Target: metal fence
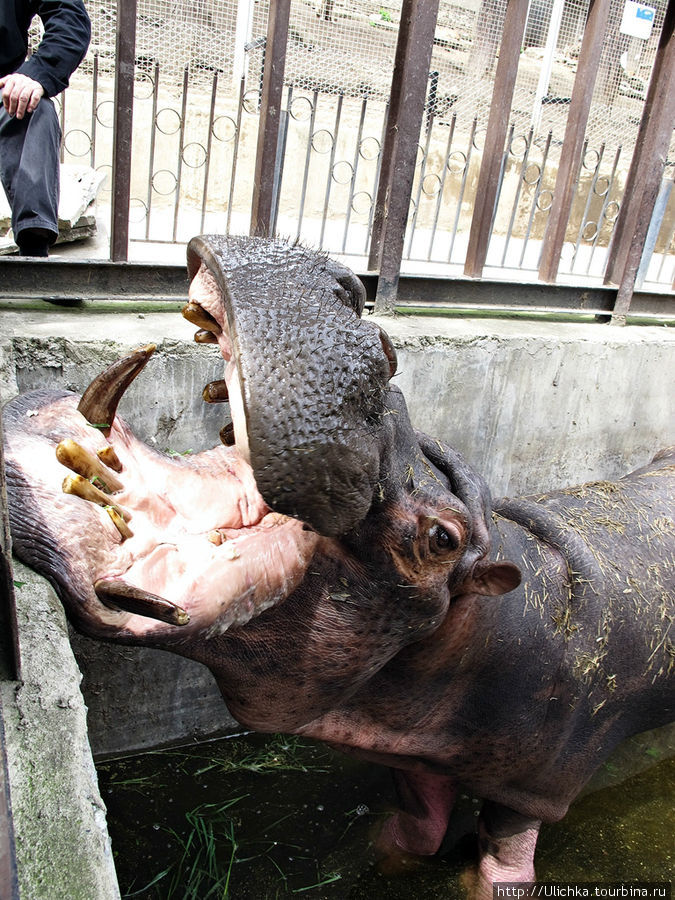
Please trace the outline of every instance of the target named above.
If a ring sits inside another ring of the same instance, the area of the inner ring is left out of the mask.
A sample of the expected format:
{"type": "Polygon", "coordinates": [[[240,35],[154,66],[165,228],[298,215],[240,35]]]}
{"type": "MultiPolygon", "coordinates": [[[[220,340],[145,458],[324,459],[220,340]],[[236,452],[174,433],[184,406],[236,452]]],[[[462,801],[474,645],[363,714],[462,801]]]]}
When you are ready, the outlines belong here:
{"type": "MultiPolygon", "coordinates": [[[[250,0],[137,0],[132,152],[127,185],[116,174],[115,191],[130,190],[128,228],[136,259],[156,252],[149,244],[181,243],[202,231],[245,233],[250,228],[270,3],[250,0]]],[[[376,208],[391,85],[404,3],[344,2],[337,0],[291,0],[284,59],[285,71],[273,181],[273,224],[279,232],[346,256],[356,269],[366,269],[376,208]]],[[[508,0],[478,0],[460,5],[440,0],[431,54],[401,262],[406,273],[454,276],[465,270],[485,154],[485,142],[504,36],[508,0]]],[[[496,182],[482,277],[535,281],[541,271],[543,242],[554,197],[588,13],[588,0],[532,0],[522,31],[507,132],[496,182]]],[[[621,209],[667,7],[667,0],[652,0],[653,20],[648,38],[631,37],[621,31],[625,0],[609,0],[603,42],[574,181],[576,188],[556,269],[558,281],[603,284],[615,225],[621,209]]],[[[88,5],[94,27],[90,52],[61,101],[64,162],[87,162],[99,170],[112,173],[115,133],[116,20],[127,0],[88,5]]],[[[653,291],[670,292],[675,278],[675,144],[671,141],[637,282],[653,291]]],[[[113,180],[107,179],[99,214],[105,217],[113,180]]]]}

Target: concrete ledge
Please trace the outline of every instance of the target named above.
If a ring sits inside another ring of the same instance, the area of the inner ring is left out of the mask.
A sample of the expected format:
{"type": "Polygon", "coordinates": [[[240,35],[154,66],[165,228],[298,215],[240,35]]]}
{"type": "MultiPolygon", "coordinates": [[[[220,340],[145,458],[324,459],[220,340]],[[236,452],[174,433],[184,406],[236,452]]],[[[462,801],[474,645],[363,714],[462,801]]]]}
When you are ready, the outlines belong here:
{"type": "Polygon", "coordinates": [[[16,561],[14,575],[20,586],[16,591],[23,682],[4,682],[0,685],[13,813],[20,895],[31,900],[112,900],[120,898],[107,829],[105,814],[87,736],[86,709],[79,688],[80,674],[70,648],[64,612],[55,594],[46,581],[16,561]]]}

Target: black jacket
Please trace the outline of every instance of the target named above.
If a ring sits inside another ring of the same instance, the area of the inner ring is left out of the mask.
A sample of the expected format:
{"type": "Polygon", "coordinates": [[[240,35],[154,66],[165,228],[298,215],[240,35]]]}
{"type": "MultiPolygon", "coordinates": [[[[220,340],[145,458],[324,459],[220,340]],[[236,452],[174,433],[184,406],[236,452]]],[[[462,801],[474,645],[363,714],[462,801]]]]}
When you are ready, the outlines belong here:
{"type": "Polygon", "coordinates": [[[43,86],[46,96],[54,96],[66,88],[70,77],[83,59],[89,45],[91,30],[90,21],[82,0],[0,0],[0,77],[18,71],[37,81],[43,86]],[[44,35],[35,53],[27,61],[28,31],[34,15],[39,15],[44,26],[44,35]]]}

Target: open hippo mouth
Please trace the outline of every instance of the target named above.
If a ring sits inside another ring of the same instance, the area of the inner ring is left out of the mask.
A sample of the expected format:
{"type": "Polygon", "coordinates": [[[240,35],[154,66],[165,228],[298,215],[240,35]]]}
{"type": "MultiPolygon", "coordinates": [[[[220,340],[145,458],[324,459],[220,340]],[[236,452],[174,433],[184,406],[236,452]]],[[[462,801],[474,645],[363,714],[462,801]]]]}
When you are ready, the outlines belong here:
{"type": "Polygon", "coordinates": [[[187,458],[166,457],[141,443],[115,412],[123,392],[150,359],[154,346],[145,347],[111,367],[79,397],[67,392],[33,391],[6,406],[6,462],[13,541],[17,554],[51,579],[77,622],[90,633],[136,641],[180,641],[197,632],[212,634],[243,623],[286,598],[302,581],[319,543],[348,532],[366,517],[380,473],[379,430],[384,408],[383,394],[396,361],[384,333],[359,318],[364,296],[359,280],[326,257],[278,242],[203,236],[192,241],[187,254],[191,285],[184,316],[198,326],[197,342],[218,343],[226,363],[225,380],[206,386],[205,400],[229,400],[232,423],[221,433],[225,445],[187,458]]]}

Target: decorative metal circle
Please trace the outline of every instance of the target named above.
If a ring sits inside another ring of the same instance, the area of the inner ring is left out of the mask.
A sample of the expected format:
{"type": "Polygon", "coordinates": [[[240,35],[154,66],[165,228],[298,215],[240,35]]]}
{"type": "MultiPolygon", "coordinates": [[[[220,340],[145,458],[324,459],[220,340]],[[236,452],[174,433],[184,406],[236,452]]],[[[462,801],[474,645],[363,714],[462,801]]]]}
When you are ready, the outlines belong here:
{"type": "Polygon", "coordinates": [[[582,164],[585,169],[592,171],[596,169],[600,160],[600,155],[595,149],[589,148],[585,153],[582,164]]]}
{"type": "Polygon", "coordinates": [[[69,154],[76,157],[83,157],[90,153],[92,144],[91,136],[83,130],[79,129],[74,129],[67,132],[64,138],[64,147],[69,154]]]}
{"type": "Polygon", "coordinates": [[[607,205],[605,209],[604,220],[612,224],[616,219],[619,213],[620,208],[620,204],[616,201],[610,201],[607,205]]]}
{"type": "Polygon", "coordinates": [[[596,181],[593,189],[595,194],[598,196],[603,197],[608,193],[610,186],[610,179],[606,176],[600,176],[596,181]]]}
{"type": "Polygon", "coordinates": [[[360,141],[359,148],[359,155],[365,160],[370,161],[376,159],[379,155],[381,147],[379,140],[372,136],[367,136],[360,141]]]}
{"type": "Polygon", "coordinates": [[[133,92],[134,98],[141,100],[150,98],[154,94],[155,86],[154,78],[147,72],[142,70],[136,69],[134,81],[134,87],[133,92]]]}
{"type": "Polygon", "coordinates": [[[96,167],[97,172],[106,172],[106,178],[102,183],[100,189],[101,191],[111,193],[112,177],[112,166],[109,164],[103,164],[96,167]]]}
{"type": "Polygon", "coordinates": [[[440,193],[442,181],[440,177],[434,173],[430,173],[425,176],[422,182],[422,190],[424,194],[431,197],[436,196],[440,193]]]}
{"type": "Polygon", "coordinates": [[[548,190],[543,190],[539,195],[536,202],[537,207],[539,210],[544,212],[549,210],[552,205],[553,195],[552,191],[548,190]]]}
{"type": "Polygon", "coordinates": [[[297,121],[305,121],[310,117],[313,109],[313,103],[306,97],[300,96],[292,99],[288,110],[290,117],[297,121]]]}
{"type": "Polygon", "coordinates": [[[532,186],[538,183],[542,175],[541,168],[537,163],[530,163],[525,170],[522,177],[525,184],[532,186]]]}
{"type": "Polygon", "coordinates": [[[114,121],[114,102],[110,100],[105,100],[97,104],[95,113],[96,119],[101,126],[112,129],[114,121]]]}
{"type": "Polygon", "coordinates": [[[177,182],[176,174],[164,168],[153,173],[151,180],[152,187],[155,192],[163,196],[168,196],[176,190],[177,182]]]}
{"type": "Polygon", "coordinates": [[[589,242],[593,241],[598,233],[598,228],[597,223],[592,221],[588,221],[584,226],[581,236],[583,240],[589,242]]]}
{"type": "Polygon", "coordinates": [[[129,213],[129,224],[138,224],[144,221],[147,216],[147,207],[144,201],[139,198],[134,197],[130,198],[129,213]]]}
{"type": "Polygon", "coordinates": [[[328,129],[321,129],[314,132],[311,139],[311,145],[313,150],[318,153],[323,154],[330,152],[334,143],[334,136],[328,129]]]}
{"type": "Polygon", "coordinates": [[[186,166],[196,169],[204,166],[207,156],[206,148],[200,142],[191,142],[183,147],[181,157],[186,166]]]}
{"type": "Polygon", "coordinates": [[[235,120],[228,116],[222,115],[215,118],[212,127],[212,133],[215,138],[222,142],[228,142],[233,141],[237,133],[237,126],[235,120]]]}
{"type": "Polygon", "coordinates": [[[162,133],[166,135],[171,135],[176,133],[180,129],[181,123],[181,116],[177,111],[169,107],[164,107],[157,112],[155,119],[155,127],[162,133]]]}
{"type": "Polygon", "coordinates": [[[254,89],[250,89],[245,92],[242,98],[242,106],[246,112],[255,115],[259,113],[260,103],[260,92],[254,89]]]}
{"type": "Polygon", "coordinates": [[[348,161],[342,160],[334,164],[331,174],[334,181],[338,184],[346,185],[351,181],[354,171],[352,166],[348,161]]]}
{"type": "Polygon", "coordinates": [[[446,162],[446,166],[449,172],[453,175],[458,175],[463,173],[467,164],[467,157],[465,153],[458,150],[456,150],[450,153],[446,162]]]}
{"type": "Polygon", "coordinates": [[[487,129],[486,128],[482,128],[476,130],[474,134],[472,142],[473,146],[476,150],[482,150],[484,146],[487,129]]]}
{"type": "Polygon", "coordinates": [[[569,241],[565,241],[562,247],[560,255],[561,260],[571,263],[575,253],[575,244],[569,241]]]}
{"type": "Polygon", "coordinates": [[[354,213],[361,215],[368,215],[372,206],[372,196],[366,191],[361,191],[354,194],[351,204],[351,207],[354,213]]]}
{"type": "Polygon", "coordinates": [[[523,158],[528,148],[528,139],[523,135],[514,135],[509,145],[509,151],[515,158],[523,158]]]}

